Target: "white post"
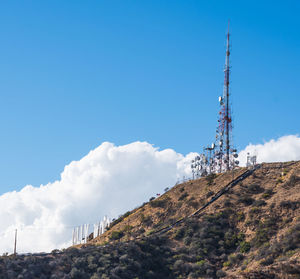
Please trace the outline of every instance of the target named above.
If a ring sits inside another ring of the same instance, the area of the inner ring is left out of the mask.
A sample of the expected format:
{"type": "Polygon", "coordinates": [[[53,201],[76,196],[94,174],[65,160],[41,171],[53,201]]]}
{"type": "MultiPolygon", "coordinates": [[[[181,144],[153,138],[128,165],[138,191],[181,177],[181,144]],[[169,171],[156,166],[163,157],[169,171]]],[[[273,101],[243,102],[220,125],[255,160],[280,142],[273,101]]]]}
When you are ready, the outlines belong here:
{"type": "Polygon", "coordinates": [[[85,227],[85,243],[87,243],[88,239],[89,225],[90,224],[86,224],[85,227]]]}
{"type": "Polygon", "coordinates": [[[72,245],[74,245],[74,229],[73,227],[72,236],[72,245]]]}
{"type": "Polygon", "coordinates": [[[96,236],[97,232],[97,224],[94,224],[93,238],[96,238],[97,234],[96,236]]]}
{"type": "Polygon", "coordinates": [[[79,244],[80,234],[79,227],[77,227],[77,235],[76,244],[79,244]]]}
{"type": "Polygon", "coordinates": [[[16,257],[16,253],[17,241],[17,228],[15,231],[15,235],[14,248],[14,254],[16,257]]]}
{"type": "Polygon", "coordinates": [[[80,245],[82,243],[83,237],[83,225],[81,225],[80,228],[80,245]]]}

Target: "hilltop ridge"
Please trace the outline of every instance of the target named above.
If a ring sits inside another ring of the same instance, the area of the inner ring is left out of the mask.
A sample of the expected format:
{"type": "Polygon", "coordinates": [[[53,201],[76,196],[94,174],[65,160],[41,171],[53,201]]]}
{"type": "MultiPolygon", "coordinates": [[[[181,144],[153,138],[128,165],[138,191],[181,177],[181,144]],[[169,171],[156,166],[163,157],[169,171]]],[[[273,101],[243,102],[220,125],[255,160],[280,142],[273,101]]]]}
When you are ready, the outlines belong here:
{"type": "Polygon", "coordinates": [[[0,262],[0,278],[16,278],[6,276],[9,272],[14,275],[23,275],[17,278],[115,278],[251,278],[299,278],[300,270],[300,161],[293,162],[261,164],[254,169],[239,168],[231,172],[211,175],[176,185],[161,196],[148,202],[137,208],[124,214],[114,221],[105,233],[92,240],[87,244],[69,248],[62,252],[39,256],[1,257],[0,262]]]}
{"type": "Polygon", "coordinates": [[[187,222],[193,221],[200,222],[207,218],[226,213],[236,232],[234,238],[240,236],[243,240],[237,240],[237,252],[242,250],[243,261],[232,260],[232,257],[241,255],[234,254],[224,262],[222,268],[227,274],[244,273],[259,272],[263,270],[273,270],[278,272],[279,266],[283,264],[288,250],[291,262],[296,261],[296,266],[299,266],[300,251],[291,249],[299,246],[300,238],[300,217],[299,213],[300,201],[299,187],[300,183],[300,162],[288,162],[284,163],[273,163],[263,164],[249,176],[232,188],[217,200],[209,205],[199,216],[188,218],[181,224],[171,225],[182,218],[190,216],[196,210],[210,201],[216,193],[220,191],[233,180],[245,172],[247,168],[239,168],[234,171],[221,174],[212,175],[177,185],[160,197],[145,204],[141,207],[125,214],[113,222],[108,231],[91,242],[99,244],[115,241],[128,241],[151,235],[170,225],[172,229],[166,233],[167,237],[173,241],[173,245],[189,243],[189,237],[183,232],[187,222]],[[287,236],[289,230],[295,231],[290,249],[285,247],[285,253],[277,253],[273,251],[287,236]]]}

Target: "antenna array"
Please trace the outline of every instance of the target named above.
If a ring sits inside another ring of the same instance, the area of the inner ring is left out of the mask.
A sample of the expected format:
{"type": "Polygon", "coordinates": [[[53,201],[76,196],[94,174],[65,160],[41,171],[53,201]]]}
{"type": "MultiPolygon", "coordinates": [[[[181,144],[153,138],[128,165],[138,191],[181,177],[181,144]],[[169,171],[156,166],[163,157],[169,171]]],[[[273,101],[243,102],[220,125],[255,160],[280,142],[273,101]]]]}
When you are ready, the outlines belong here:
{"type": "Polygon", "coordinates": [[[229,23],[228,28],[226,50],[226,55],[224,73],[224,82],[223,95],[219,97],[220,111],[219,110],[218,125],[216,131],[216,135],[215,142],[211,146],[204,148],[204,153],[199,156],[196,156],[191,165],[193,175],[193,179],[197,178],[199,175],[202,176],[207,175],[213,173],[219,173],[231,170],[238,166],[239,162],[237,159],[238,155],[237,150],[233,148],[232,133],[232,118],[230,98],[230,92],[229,88],[230,78],[230,59],[229,61],[230,53],[230,42],[229,23]]]}

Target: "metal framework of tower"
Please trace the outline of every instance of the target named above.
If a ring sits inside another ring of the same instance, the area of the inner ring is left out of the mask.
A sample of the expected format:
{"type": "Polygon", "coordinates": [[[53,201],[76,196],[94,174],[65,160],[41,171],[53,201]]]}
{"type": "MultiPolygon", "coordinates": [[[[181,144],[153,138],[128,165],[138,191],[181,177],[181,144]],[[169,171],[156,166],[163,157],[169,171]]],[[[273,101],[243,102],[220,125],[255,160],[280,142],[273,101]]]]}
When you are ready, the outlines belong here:
{"type": "Polygon", "coordinates": [[[228,171],[233,169],[240,163],[235,159],[238,157],[237,150],[233,148],[232,133],[232,115],[230,99],[230,90],[229,86],[230,82],[230,43],[229,22],[228,24],[228,29],[226,47],[226,55],[224,73],[224,80],[223,95],[219,97],[220,108],[219,112],[218,123],[216,134],[215,143],[208,147],[204,148],[204,153],[199,156],[196,156],[192,162],[191,169],[192,167],[193,178],[199,174],[201,176],[206,175],[212,173],[223,172],[228,171]]]}
{"type": "Polygon", "coordinates": [[[230,100],[230,46],[230,42],[229,23],[228,28],[226,48],[226,55],[224,73],[224,80],[223,95],[219,97],[220,108],[216,138],[216,143],[217,149],[215,153],[216,161],[218,166],[219,172],[227,171],[232,169],[239,162],[234,159],[237,158],[236,149],[233,148],[232,139],[232,116],[230,100]]]}

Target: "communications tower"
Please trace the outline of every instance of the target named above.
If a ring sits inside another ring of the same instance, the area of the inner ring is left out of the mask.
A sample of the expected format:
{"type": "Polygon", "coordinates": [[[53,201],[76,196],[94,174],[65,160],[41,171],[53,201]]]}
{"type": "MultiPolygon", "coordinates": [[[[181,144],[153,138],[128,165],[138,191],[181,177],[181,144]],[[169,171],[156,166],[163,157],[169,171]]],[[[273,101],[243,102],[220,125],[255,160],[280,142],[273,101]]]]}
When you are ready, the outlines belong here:
{"type": "Polygon", "coordinates": [[[220,108],[216,138],[216,142],[215,161],[218,166],[219,172],[227,171],[233,168],[239,162],[234,159],[238,157],[236,153],[237,149],[233,149],[232,140],[232,120],[230,98],[230,86],[229,88],[230,80],[230,43],[229,22],[228,24],[228,28],[226,48],[226,55],[224,73],[224,80],[223,95],[219,97],[220,108]]]}
{"type": "Polygon", "coordinates": [[[237,150],[233,148],[232,131],[232,116],[230,98],[230,90],[229,86],[230,82],[230,43],[229,22],[228,24],[228,28],[226,48],[226,55],[224,73],[224,80],[223,95],[219,97],[220,108],[218,116],[218,124],[216,132],[216,141],[211,146],[204,148],[204,154],[200,154],[200,156],[196,156],[191,165],[193,175],[193,179],[199,176],[204,176],[212,173],[223,172],[228,171],[233,169],[240,163],[235,159],[238,157],[237,150]]]}

